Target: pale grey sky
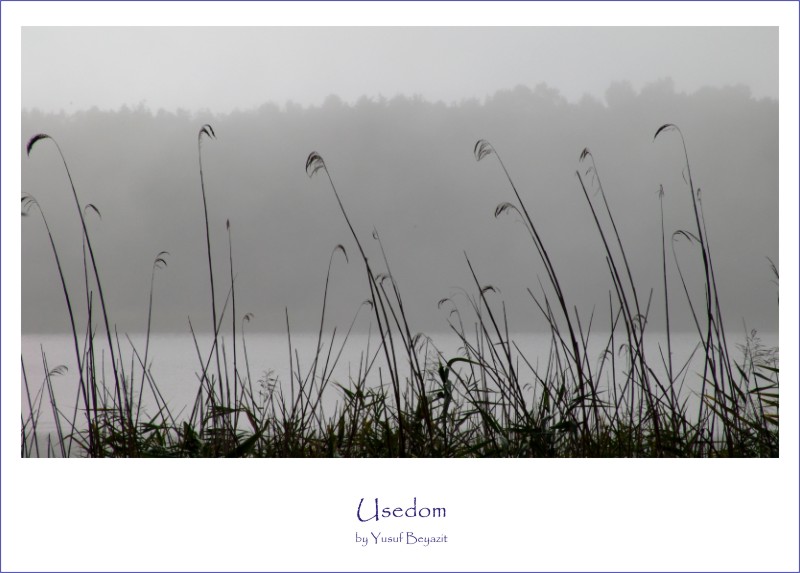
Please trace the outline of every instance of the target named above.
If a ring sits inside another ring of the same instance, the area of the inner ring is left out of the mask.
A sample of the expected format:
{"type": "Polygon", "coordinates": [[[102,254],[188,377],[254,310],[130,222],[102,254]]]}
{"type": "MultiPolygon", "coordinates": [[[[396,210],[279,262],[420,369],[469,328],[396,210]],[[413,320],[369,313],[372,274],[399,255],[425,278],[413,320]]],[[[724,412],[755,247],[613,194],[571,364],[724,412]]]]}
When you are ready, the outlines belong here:
{"type": "Polygon", "coordinates": [[[32,27],[22,30],[22,107],[67,112],[97,106],[103,110],[143,104],[152,109],[208,110],[218,113],[256,108],[267,101],[281,104],[290,101],[305,105],[318,105],[332,93],[351,103],[363,96],[421,95],[430,100],[449,102],[483,97],[520,84],[532,86],[545,82],[571,101],[577,101],[587,93],[601,100],[611,81],[629,81],[636,90],[654,81],[672,77],[676,91],[693,92],[704,86],[747,85],[755,98],[778,97],[778,28],[631,27],[581,28],[576,27],[414,28],[363,27],[359,28],[184,28],[32,27]]]}

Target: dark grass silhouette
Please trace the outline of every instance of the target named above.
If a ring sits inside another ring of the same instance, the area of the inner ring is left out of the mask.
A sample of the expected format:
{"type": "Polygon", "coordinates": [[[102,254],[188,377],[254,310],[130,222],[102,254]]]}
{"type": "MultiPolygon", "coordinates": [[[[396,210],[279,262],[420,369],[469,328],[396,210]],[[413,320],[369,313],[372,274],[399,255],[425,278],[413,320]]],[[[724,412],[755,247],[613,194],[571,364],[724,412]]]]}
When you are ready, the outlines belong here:
{"type": "MultiPolygon", "coordinates": [[[[198,392],[190,409],[176,411],[166,403],[150,370],[150,332],[156,271],[167,267],[166,251],[155,256],[152,269],[144,351],[140,354],[129,337],[130,354],[126,357],[108,313],[84,215],[95,206],[82,207],[61,149],[56,145],[69,178],[83,230],[86,324],[81,330],[75,320],[75,297],[64,279],[56,241],[40,204],[30,195],[22,196],[23,215],[37,208],[49,239],[70,319],[75,365],[50,367],[42,352],[45,377],[37,391],[22,368],[26,405],[22,414],[22,456],[309,457],[313,456],[420,457],[574,456],[635,457],[778,456],[778,350],[763,347],[754,332],[747,340],[738,362],[730,357],[699,190],[694,187],[685,140],[677,127],[668,123],[655,132],[659,141],[672,131],[681,136],[694,226],[671,233],[673,257],[693,318],[702,359],[700,397],[696,411],[689,411],[685,381],[691,369],[688,362],[673,365],[662,188],[660,195],[663,281],[667,349],[654,358],[646,352],[647,321],[653,290],[643,291],[636,282],[592,153],[587,148],[579,156],[578,183],[602,243],[610,280],[607,343],[597,365],[590,360],[589,341],[596,316],[581,317],[567,298],[543,236],[495,147],[480,139],[473,150],[477,162],[494,155],[512,191],[513,201],[500,202],[494,215],[517,214],[530,238],[546,280],[527,292],[550,328],[550,346],[543,355],[529,356],[509,333],[507,311],[499,290],[481,280],[473,262],[464,254],[474,284],[439,302],[460,345],[458,355],[445,356],[425,333],[414,333],[378,230],[370,231],[380,254],[376,267],[320,153],[307,156],[306,174],[324,173],[364,266],[368,296],[339,341],[336,327],[325,337],[328,290],[337,251],[350,263],[344,244],[332,249],[325,279],[315,351],[308,361],[293,345],[288,310],[286,320],[290,369],[287,381],[268,374],[255,381],[251,374],[244,326],[252,315],[237,316],[233,232],[227,220],[229,290],[218,307],[202,155],[202,137],[217,138],[211,125],[203,125],[198,134],[198,155],[211,295],[212,347],[203,349],[189,320],[198,362],[198,392]],[[333,377],[362,308],[369,307],[371,335],[347,383],[333,377]],[[52,377],[72,374],[79,381],[74,403],[58,405],[52,387],[52,377]],[[691,296],[681,265],[701,265],[705,290],[700,302],[691,296]],[[55,421],[55,434],[43,445],[39,430],[42,409],[49,406],[55,421]],[[110,387],[96,361],[99,348],[110,355],[114,378],[110,387]],[[691,261],[679,259],[673,243],[686,240],[699,251],[691,261]],[[332,412],[324,412],[323,395],[336,390],[339,400],[332,412]],[[97,325],[93,310],[95,290],[100,300],[102,319],[97,325]],[[231,353],[226,346],[223,324],[230,324],[231,353]]],[[[28,142],[28,154],[38,141],[53,138],[39,133],[28,142]]]]}

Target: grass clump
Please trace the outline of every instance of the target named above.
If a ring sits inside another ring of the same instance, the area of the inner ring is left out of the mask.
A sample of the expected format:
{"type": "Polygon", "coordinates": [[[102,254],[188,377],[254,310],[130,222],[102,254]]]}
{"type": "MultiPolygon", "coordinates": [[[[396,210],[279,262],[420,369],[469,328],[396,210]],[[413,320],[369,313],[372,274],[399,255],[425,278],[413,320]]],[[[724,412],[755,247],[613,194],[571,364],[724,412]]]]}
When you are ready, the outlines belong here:
{"type": "Polygon", "coordinates": [[[290,362],[288,380],[279,380],[271,371],[256,379],[250,372],[245,326],[253,315],[237,316],[232,227],[228,220],[228,293],[221,300],[212,259],[212,240],[202,159],[202,140],[217,138],[212,126],[204,124],[198,133],[198,154],[211,301],[211,348],[203,348],[190,319],[198,366],[198,385],[193,403],[177,413],[167,404],[150,369],[150,332],[156,273],[168,265],[164,250],[153,259],[144,350],[140,353],[128,336],[124,348],[107,309],[85,215],[97,207],[81,204],[62,151],[50,136],[39,133],[28,142],[27,153],[42,139],[55,143],[68,177],[83,231],[84,286],[79,296],[67,286],[55,240],[41,204],[29,194],[22,197],[23,214],[39,213],[57,266],[70,323],[75,364],[51,368],[43,351],[44,381],[38,386],[29,382],[23,361],[22,456],[162,457],[652,457],[778,456],[779,367],[777,349],[765,348],[753,331],[734,357],[728,346],[699,189],[694,188],[686,143],[678,127],[668,123],[656,131],[655,140],[677,132],[684,152],[686,180],[693,218],[690,228],[666,232],[661,202],[661,235],[666,349],[653,358],[647,322],[654,290],[642,291],[635,282],[623,241],[590,150],[580,153],[577,185],[585,200],[604,250],[609,282],[607,337],[599,361],[593,362],[589,348],[594,316],[582,319],[568,299],[545,239],[495,147],[480,139],[472,149],[477,162],[494,156],[512,193],[496,206],[495,217],[514,212],[523,224],[545,277],[528,294],[549,329],[549,348],[531,357],[523,342],[510,334],[506,307],[495,287],[480,280],[472,260],[464,255],[473,283],[439,303],[460,346],[455,355],[442,353],[431,338],[412,329],[399,288],[377,229],[371,233],[380,251],[379,268],[368,258],[361,234],[350,217],[324,159],[314,151],[306,160],[307,175],[324,174],[360,257],[368,295],[344,335],[324,334],[331,271],[337,255],[349,262],[346,246],[338,245],[332,250],[325,280],[315,349],[305,369],[292,340],[288,311],[285,318],[290,362]],[[698,364],[673,363],[667,252],[668,236],[680,281],[670,287],[685,293],[696,334],[698,364]],[[334,375],[362,310],[369,314],[370,334],[346,381],[334,375]],[[687,240],[698,252],[691,264],[701,267],[705,294],[699,301],[691,297],[674,243],[687,240]],[[78,379],[74,403],[57,403],[52,378],[71,375],[78,379]],[[690,374],[699,374],[701,386],[693,403],[684,383],[690,374]],[[55,433],[42,437],[42,412],[52,411],[55,433]],[[229,363],[223,325],[229,311],[232,351],[229,363]],[[85,307],[87,323],[80,328],[75,319],[78,299],[85,307]],[[104,357],[109,356],[113,379],[105,380],[104,357]],[[324,397],[332,392],[339,398],[331,410],[324,397]]]}

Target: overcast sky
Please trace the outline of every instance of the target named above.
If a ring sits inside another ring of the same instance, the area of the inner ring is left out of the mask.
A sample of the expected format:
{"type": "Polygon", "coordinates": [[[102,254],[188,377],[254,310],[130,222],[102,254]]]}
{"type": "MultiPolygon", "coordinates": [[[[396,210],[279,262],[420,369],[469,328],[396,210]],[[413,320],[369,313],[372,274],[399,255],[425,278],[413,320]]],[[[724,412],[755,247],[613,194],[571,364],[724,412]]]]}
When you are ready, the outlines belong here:
{"type": "Polygon", "coordinates": [[[208,110],[218,113],[255,108],[267,101],[319,105],[332,93],[351,103],[363,96],[421,95],[430,100],[450,102],[483,97],[522,84],[532,87],[543,82],[559,90],[570,101],[578,101],[585,93],[602,100],[611,81],[629,81],[636,90],[656,80],[671,78],[677,91],[693,92],[703,86],[747,85],[755,98],[778,97],[778,28],[633,27],[623,28],[507,28],[278,28],[131,28],[81,27],[24,28],[22,36],[22,107],[53,111],[145,105],[154,110],[208,110]]]}

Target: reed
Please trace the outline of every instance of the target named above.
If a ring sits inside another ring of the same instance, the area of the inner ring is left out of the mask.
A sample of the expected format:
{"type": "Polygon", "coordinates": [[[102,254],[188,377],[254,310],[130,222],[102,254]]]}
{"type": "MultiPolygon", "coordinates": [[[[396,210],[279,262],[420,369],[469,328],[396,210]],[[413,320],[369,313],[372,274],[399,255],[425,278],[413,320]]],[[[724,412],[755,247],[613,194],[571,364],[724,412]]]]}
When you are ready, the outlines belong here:
{"type": "MultiPolygon", "coordinates": [[[[549,348],[535,353],[512,335],[503,294],[481,276],[480,262],[464,256],[473,283],[438,302],[460,346],[454,355],[442,352],[431,337],[413,330],[386,248],[376,228],[371,231],[373,243],[364,242],[320,153],[310,153],[305,166],[308,177],[324,172],[353,243],[332,248],[322,291],[320,318],[312,356],[303,356],[294,343],[288,309],[285,315],[290,372],[284,381],[269,371],[256,378],[251,371],[245,327],[253,314],[237,312],[232,224],[227,220],[229,291],[218,307],[212,253],[212,236],[202,163],[202,139],[217,137],[209,124],[198,132],[198,153],[211,297],[211,348],[202,348],[190,318],[189,329],[195,344],[198,383],[194,403],[177,411],[164,399],[151,368],[151,335],[156,271],[166,268],[166,251],[153,259],[143,353],[128,336],[124,347],[106,308],[97,266],[84,215],[94,205],[81,206],[65,162],[83,231],[86,324],[82,333],[76,319],[76,298],[66,280],[55,239],[41,205],[30,195],[22,196],[23,215],[36,209],[44,224],[66,302],[76,369],[50,366],[42,350],[44,377],[38,387],[21,364],[25,403],[21,415],[21,456],[320,457],[655,457],[778,456],[779,363],[777,350],[763,346],[755,332],[750,332],[735,361],[728,345],[701,196],[692,179],[686,143],[678,127],[668,123],[656,131],[655,140],[672,131],[680,135],[690,204],[691,227],[669,231],[664,220],[663,186],[658,194],[661,223],[661,284],[666,322],[666,356],[660,345],[654,359],[647,324],[654,289],[638,285],[612,207],[613,193],[603,188],[594,156],[587,148],[579,155],[576,190],[584,199],[602,248],[609,281],[606,338],[598,358],[589,344],[600,318],[580,315],[568,299],[545,237],[532,217],[524,191],[518,188],[494,146],[480,139],[472,149],[477,162],[494,155],[513,199],[499,203],[493,215],[517,214],[532,244],[537,272],[544,278],[527,292],[550,331],[549,348]],[[365,300],[357,309],[347,329],[326,325],[334,263],[338,252],[347,264],[354,245],[366,277],[365,300]],[[669,291],[681,288],[693,317],[701,366],[674,361],[669,291]],[[346,377],[338,373],[357,321],[368,321],[369,337],[346,377]],[[76,378],[75,401],[60,405],[53,389],[53,378],[76,378]],[[689,265],[703,269],[703,298],[692,297],[684,272],[689,265]],[[698,374],[701,380],[699,403],[690,412],[686,378],[698,374]],[[95,291],[99,297],[105,341],[96,340],[95,291]],[[42,413],[50,410],[56,432],[42,439],[42,413]],[[693,250],[680,257],[674,244],[686,240],[693,250]],[[670,261],[677,269],[680,285],[669,284],[670,261]],[[113,382],[108,386],[104,374],[106,357],[112,366],[113,382]],[[325,396],[338,397],[332,410],[325,396]],[[667,237],[674,257],[667,258],[667,237]]],[[[37,141],[51,137],[40,134],[30,140],[28,152],[37,141]]],[[[776,284],[778,268],[770,261],[776,284]]]]}

